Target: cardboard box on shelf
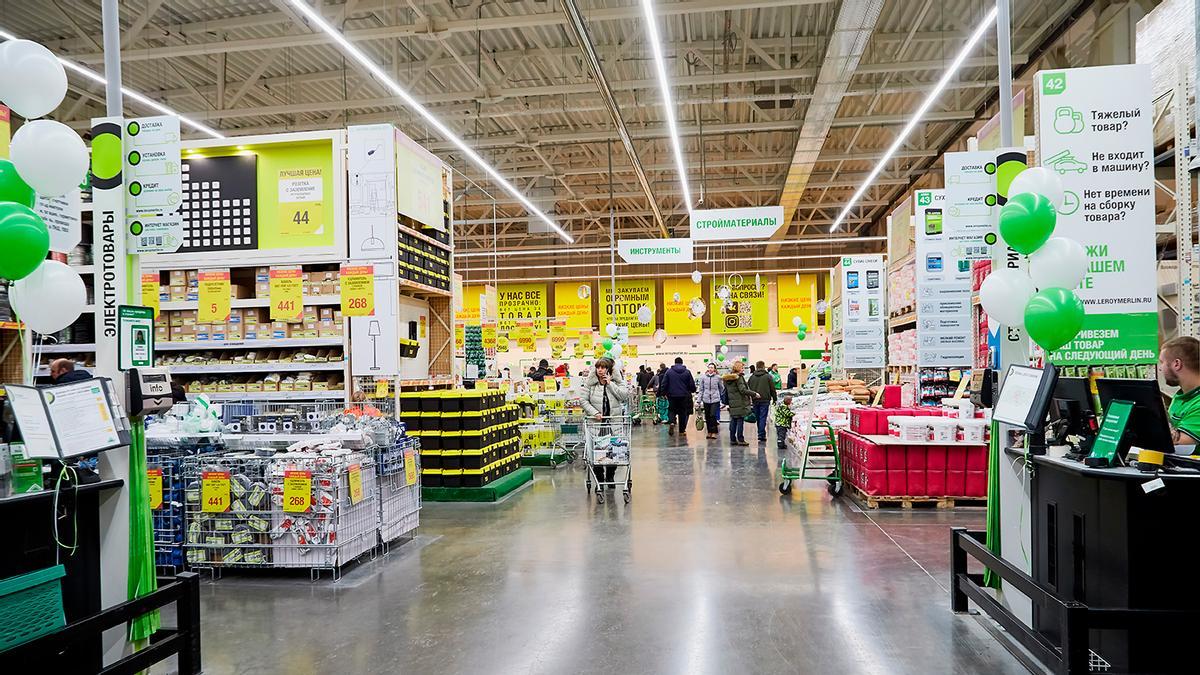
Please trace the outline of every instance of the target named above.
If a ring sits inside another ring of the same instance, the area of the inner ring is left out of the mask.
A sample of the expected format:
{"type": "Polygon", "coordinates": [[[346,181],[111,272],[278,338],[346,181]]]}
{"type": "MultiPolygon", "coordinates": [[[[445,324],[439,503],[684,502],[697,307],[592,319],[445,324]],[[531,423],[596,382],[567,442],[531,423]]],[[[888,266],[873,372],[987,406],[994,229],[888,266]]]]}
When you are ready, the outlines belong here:
{"type": "Polygon", "coordinates": [[[170,270],[168,273],[169,286],[185,286],[187,282],[186,274],[184,270],[170,270]]]}
{"type": "Polygon", "coordinates": [[[155,341],[170,341],[170,327],[168,326],[155,324],[155,341]]]}
{"type": "Polygon", "coordinates": [[[167,325],[170,326],[180,326],[184,325],[182,314],[178,311],[165,311],[160,314],[160,317],[166,317],[167,325]]]}
{"type": "Polygon", "coordinates": [[[185,270],[186,284],[189,287],[198,287],[198,278],[199,270],[185,270]]]}
{"type": "Polygon", "coordinates": [[[255,283],[255,298],[269,298],[270,290],[269,282],[259,281],[255,283]]]}
{"type": "Polygon", "coordinates": [[[181,302],[186,300],[187,296],[187,290],[186,286],[177,286],[173,285],[168,287],[168,300],[181,302]]]}
{"type": "Polygon", "coordinates": [[[197,323],[194,325],[195,331],[195,339],[198,341],[211,341],[211,325],[204,323],[197,323]]]}
{"type": "Polygon", "coordinates": [[[334,311],[333,307],[329,306],[319,307],[318,316],[321,321],[327,320],[332,320],[334,311]]]}
{"type": "Polygon", "coordinates": [[[253,292],[248,285],[240,284],[231,284],[230,288],[231,290],[231,298],[236,299],[244,299],[252,297],[251,294],[253,292]]]}
{"type": "Polygon", "coordinates": [[[189,342],[193,342],[196,340],[195,329],[195,324],[183,326],[171,326],[170,331],[170,341],[189,342]]]}
{"type": "Polygon", "coordinates": [[[304,321],[314,321],[319,319],[319,312],[317,307],[312,305],[303,306],[302,316],[304,321]]]}
{"type": "Polygon", "coordinates": [[[286,322],[273,322],[271,325],[271,336],[275,339],[285,339],[291,337],[292,328],[290,324],[286,322]]]}
{"type": "Polygon", "coordinates": [[[252,308],[244,308],[242,311],[243,323],[255,323],[260,324],[270,322],[269,308],[261,307],[254,307],[252,308]]]}
{"type": "Polygon", "coordinates": [[[255,279],[256,283],[269,283],[269,279],[270,267],[255,267],[255,279]]]}
{"type": "Polygon", "coordinates": [[[245,310],[241,308],[232,308],[227,322],[231,324],[240,324],[244,322],[245,310]]]}
{"type": "Polygon", "coordinates": [[[342,331],[341,324],[330,320],[321,320],[318,325],[318,337],[341,337],[343,333],[342,331]]]}
{"type": "Polygon", "coordinates": [[[320,285],[321,290],[320,295],[327,296],[340,294],[340,281],[323,281],[320,285]]]}
{"type": "Polygon", "coordinates": [[[176,313],[180,316],[182,325],[195,325],[197,322],[197,317],[198,315],[197,310],[178,310],[176,313]]]}
{"type": "Polygon", "coordinates": [[[230,341],[239,341],[245,339],[245,332],[243,324],[227,324],[226,333],[226,339],[230,341]]]}
{"type": "Polygon", "coordinates": [[[228,338],[227,322],[219,322],[217,323],[210,324],[210,339],[214,341],[226,341],[228,338]]]}

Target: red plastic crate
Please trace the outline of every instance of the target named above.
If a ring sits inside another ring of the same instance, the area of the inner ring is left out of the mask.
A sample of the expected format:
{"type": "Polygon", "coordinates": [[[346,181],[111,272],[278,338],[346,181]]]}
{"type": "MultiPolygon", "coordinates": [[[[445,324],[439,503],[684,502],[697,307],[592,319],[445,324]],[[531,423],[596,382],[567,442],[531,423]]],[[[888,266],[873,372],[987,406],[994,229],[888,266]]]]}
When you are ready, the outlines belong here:
{"type": "Polygon", "coordinates": [[[966,496],[965,477],[967,473],[963,470],[954,470],[948,469],[946,472],[946,495],[951,497],[966,496]]]}
{"type": "Polygon", "coordinates": [[[972,471],[968,470],[965,473],[964,491],[961,496],[972,497],[986,497],[987,491],[987,471],[972,471]]]}
{"type": "Polygon", "coordinates": [[[926,456],[926,487],[930,496],[940,497],[948,494],[946,490],[946,463],[947,459],[946,446],[928,446],[926,456]]]}
{"type": "Polygon", "coordinates": [[[908,494],[907,479],[907,470],[903,469],[894,470],[890,469],[886,471],[887,479],[887,490],[886,494],[889,496],[904,496],[908,494]]]}
{"type": "Polygon", "coordinates": [[[909,469],[907,472],[907,491],[903,496],[920,497],[928,496],[926,477],[926,472],[922,469],[909,469]]]}
{"type": "Polygon", "coordinates": [[[966,470],[971,471],[981,471],[986,473],[988,466],[988,457],[989,451],[986,446],[966,447],[966,470]]]}
{"type": "Polygon", "coordinates": [[[856,486],[865,494],[872,496],[885,495],[887,492],[887,472],[882,470],[862,470],[858,477],[860,479],[856,486]]]}

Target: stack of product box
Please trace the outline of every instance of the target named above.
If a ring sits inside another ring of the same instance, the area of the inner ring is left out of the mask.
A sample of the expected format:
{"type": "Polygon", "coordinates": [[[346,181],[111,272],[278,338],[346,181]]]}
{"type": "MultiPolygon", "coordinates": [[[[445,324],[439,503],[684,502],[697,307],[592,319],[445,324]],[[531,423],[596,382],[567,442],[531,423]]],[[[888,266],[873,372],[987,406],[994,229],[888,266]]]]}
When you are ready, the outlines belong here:
{"type": "MultiPolygon", "coordinates": [[[[407,233],[401,232],[398,253],[401,278],[443,290],[450,290],[450,252],[444,248],[407,233]]],[[[424,233],[439,240],[443,238],[437,230],[425,229],[424,233]]]]}
{"type": "Polygon", "coordinates": [[[481,487],[519,468],[520,447],[516,405],[505,403],[503,394],[492,389],[401,392],[401,417],[409,435],[420,439],[422,487],[481,487]]]}
{"type": "Polygon", "coordinates": [[[894,418],[927,417],[942,417],[941,410],[928,408],[885,408],[864,407],[851,410],[851,429],[839,431],[837,441],[844,481],[869,497],[984,498],[987,493],[988,448],[986,441],[978,442],[955,441],[938,444],[931,442],[906,442],[889,437],[889,421],[894,418]]]}
{"type": "Polygon", "coordinates": [[[344,322],[341,310],[335,306],[318,306],[308,305],[303,308],[302,316],[297,322],[271,321],[269,307],[231,308],[228,321],[216,323],[198,323],[197,310],[170,310],[160,312],[155,322],[156,342],[193,342],[259,340],[296,338],[325,338],[342,337],[344,333],[344,322]]]}

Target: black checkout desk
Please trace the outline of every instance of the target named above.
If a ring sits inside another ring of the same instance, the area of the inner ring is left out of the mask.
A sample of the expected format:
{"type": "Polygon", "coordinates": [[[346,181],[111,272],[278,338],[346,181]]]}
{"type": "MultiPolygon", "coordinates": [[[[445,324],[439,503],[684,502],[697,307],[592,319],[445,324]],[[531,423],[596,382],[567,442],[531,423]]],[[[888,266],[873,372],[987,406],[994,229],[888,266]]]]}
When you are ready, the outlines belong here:
{"type": "MultiPolygon", "coordinates": [[[[101,584],[99,506],[104,494],[123,485],[123,480],[101,481],[63,489],[59,496],[57,521],[60,541],[65,544],[78,543],[73,555],[62,549],[56,558],[56,546],[51,525],[55,521],[54,490],[10,495],[0,499],[0,518],[8,538],[0,548],[0,580],[62,563],[66,573],[61,582],[65,619],[68,624],[93,615],[101,610],[101,584]]],[[[69,661],[80,664],[79,672],[99,672],[102,667],[102,645],[98,636],[91,644],[82,644],[71,652],[69,661]]]]}
{"type": "MultiPolygon", "coordinates": [[[[1095,609],[1192,610],[1200,609],[1200,580],[1195,576],[1200,560],[1193,515],[1200,506],[1200,474],[1149,474],[1130,467],[1090,468],[1079,462],[1048,456],[1033,456],[1031,531],[1033,578],[1065,600],[1075,600],[1095,609]],[[1147,493],[1143,486],[1158,477],[1165,486],[1147,493]]],[[[1194,659],[1200,625],[1171,625],[1124,630],[1090,630],[1089,643],[1092,651],[1111,665],[1105,672],[1124,673],[1195,672],[1194,659]]],[[[1051,607],[1040,611],[1035,607],[1033,628],[1060,645],[1058,609],[1051,607]]]]}

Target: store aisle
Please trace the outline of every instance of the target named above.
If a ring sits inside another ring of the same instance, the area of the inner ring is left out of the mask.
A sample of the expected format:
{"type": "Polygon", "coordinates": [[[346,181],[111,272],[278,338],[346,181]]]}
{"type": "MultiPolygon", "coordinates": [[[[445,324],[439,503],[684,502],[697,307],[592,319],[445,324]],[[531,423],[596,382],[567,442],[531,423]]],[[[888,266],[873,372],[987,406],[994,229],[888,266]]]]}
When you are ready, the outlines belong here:
{"type": "Polygon", "coordinates": [[[685,446],[659,426],[635,429],[634,499],[630,506],[613,499],[599,506],[585,494],[581,469],[538,470],[535,483],[498,505],[426,504],[418,540],[379,560],[351,569],[340,582],[230,576],[202,588],[205,673],[925,673],[1026,672],[972,618],[955,616],[948,610],[948,524],[982,525],[983,516],[929,511],[864,515],[842,500],[833,502],[820,484],[782,499],[776,490],[774,442],[736,449],[692,431],[685,446]]]}

